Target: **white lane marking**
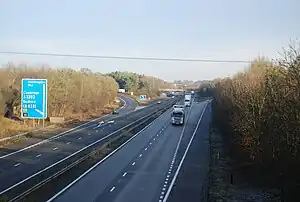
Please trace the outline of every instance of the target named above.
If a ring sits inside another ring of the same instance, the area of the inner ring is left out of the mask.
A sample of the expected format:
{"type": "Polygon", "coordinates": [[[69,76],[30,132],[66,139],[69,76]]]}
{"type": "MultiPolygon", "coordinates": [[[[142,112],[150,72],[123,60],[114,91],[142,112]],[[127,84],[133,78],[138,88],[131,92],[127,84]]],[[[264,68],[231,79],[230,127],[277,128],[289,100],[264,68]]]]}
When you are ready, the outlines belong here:
{"type": "Polygon", "coordinates": [[[115,186],[111,188],[110,191],[110,192],[114,191],[115,187],[115,186]]]}
{"type": "Polygon", "coordinates": [[[53,149],[53,150],[57,150],[59,148],[56,147],[54,148],[53,149]]]}
{"type": "Polygon", "coordinates": [[[71,144],[71,142],[67,142],[66,144],[71,144]]]}
{"type": "Polygon", "coordinates": [[[155,141],[156,139],[157,138],[152,139],[155,141]]]}
{"type": "MultiPolygon", "coordinates": [[[[173,157],[169,170],[169,171],[166,177],[163,190],[160,195],[160,199],[163,199],[164,197],[165,192],[164,190],[166,190],[166,188],[165,188],[169,180],[170,174],[172,170],[173,165],[175,157],[176,157],[175,154],[177,153],[179,146],[181,142],[181,140],[185,131],[186,125],[187,122],[186,122],[183,127],[180,135],[179,141],[178,141],[174,156],[173,157]]],[[[188,110],[187,119],[189,119],[191,109],[190,111],[190,109],[188,110]]],[[[167,125],[164,126],[167,127],[167,125]]]]}
{"type": "Polygon", "coordinates": [[[147,150],[147,146],[144,150],[146,151],[147,150]]]}
{"type": "Polygon", "coordinates": [[[135,162],[133,162],[132,164],[134,167],[135,163],[135,162]]]}
{"type": "Polygon", "coordinates": [[[152,145],[152,142],[148,143],[151,145],[152,145]]]}
{"type": "MultiPolygon", "coordinates": [[[[162,117],[164,116],[172,110],[172,108],[171,108],[159,116],[156,120],[149,124],[136,134],[129,139],[124,143],[117,148],[93,166],[84,173],[77,178],[65,187],[51,198],[46,201],[46,202],[50,202],[57,198],[58,197],[67,190],[84,177],[98,166],[107,159],[119,150],[133,139],[145,130],[155,123],[162,117]]],[[[9,188],[3,191],[3,193],[17,186],[27,180],[41,173],[45,170],[48,170],[46,169],[45,169],[41,171],[28,178],[9,188]]],[[[61,162],[68,158],[66,156],[66,158],[61,160],[61,161],[56,163],[56,165],[61,162]]],[[[95,144],[97,143],[92,143],[92,145],[95,144]]],[[[118,129],[120,130],[124,129],[122,128],[123,129],[118,129]]],[[[50,166],[53,167],[54,165],[50,166]]],[[[82,148],[81,152],[83,150],[82,148]]],[[[102,139],[98,140],[99,141],[102,139]]],[[[74,153],[73,155],[75,155],[74,153]]],[[[2,194],[1,192],[0,194],[2,194]]]]}
{"type": "Polygon", "coordinates": [[[36,159],[37,158],[41,157],[41,154],[37,154],[39,155],[36,155],[36,159]]]}
{"type": "MultiPolygon", "coordinates": [[[[81,127],[99,120],[99,119],[104,118],[110,115],[111,114],[107,114],[107,115],[102,116],[92,120],[80,125],[70,129],[64,132],[58,134],[47,139],[29,146],[16,151],[10,153],[2,156],[0,156],[0,159],[2,159],[19,153],[35,147],[52,141],[58,139],[67,135],[69,135],[75,132],[78,132],[83,130],[94,126],[98,124],[92,124],[92,125],[81,128],[79,127],[81,127]]],[[[125,106],[127,105],[127,103],[124,99],[124,104],[120,109],[125,106]]],[[[127,114],[132,113],[130,112],[127,113],[122,116],[124,116],[127,114]]],[[[120,98],[119,96],[118,98],[120,98]]],[[[129,99],[131,99],[130,97],[129,99]]]]}
{"type": "Polygon", "coordinates": [[[140,154],[139,157],[142,157],[142,154],[140,154]]]}
{"type": "Polygon", "coordinates": [[[160,134],[155,135],[158,137],[159,135],[160,134]]]}
{"type": "Polygon", "coordinates": [[[127,175],[127,172],[126,172],[121,176],[124,177],[127,175]]]}
{"type": "Polygon", "coordinates": [[[13,166],[15,167],[17,167],[22,164],[20,163],[18,163],[13,166]]]}
{"type": "Polygon", "coordinates": [[[78,140],[81,140],[82,138],[83,137],[79,137],[78,140]]]}
{"type": "Polygon", "coordinates": [[[204,114],[209,103],[207,102],[203,109],[202,113],[198,121],[195,129],[189,142],[187,146],[184,154],[177,169],[175,174],[172,180],[165,196],[163,202],[166,202],[169,196],[171,191],[178,176],[180,170],[182,166],[184,160],[185,160],[187,153],[188,152],[192,142],[198,129],[201,122],[204,114]]]}

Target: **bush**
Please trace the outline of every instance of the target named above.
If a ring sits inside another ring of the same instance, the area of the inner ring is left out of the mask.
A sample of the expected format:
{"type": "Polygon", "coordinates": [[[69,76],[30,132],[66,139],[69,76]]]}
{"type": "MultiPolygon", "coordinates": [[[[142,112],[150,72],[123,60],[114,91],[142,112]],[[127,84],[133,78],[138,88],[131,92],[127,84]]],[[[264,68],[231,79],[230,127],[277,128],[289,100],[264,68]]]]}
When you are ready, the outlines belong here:
{"type": "Polygon", "coordinates": [[[273,174],[277,176],[278,172],[282,174],[284,181],[283,186],[289,186],[289,192],[291,187],[297,186],[291,183],[291,180],[296,181],[299,175],[296,171],[300,168],[300,68],[300,52],[296,45],[292,45],[284,54],[283,59],[273,62],[263,58],[253,61],[249,69],[242,73],[237,74],[232,78],[227,78],[215,81],[215,86],[213,92],[214,99],[213,104],[215,118],[235,153],[244,153],[253,163],[261,166],[272,165],[272,167],[268,167],[269,174],[273,174]]]}

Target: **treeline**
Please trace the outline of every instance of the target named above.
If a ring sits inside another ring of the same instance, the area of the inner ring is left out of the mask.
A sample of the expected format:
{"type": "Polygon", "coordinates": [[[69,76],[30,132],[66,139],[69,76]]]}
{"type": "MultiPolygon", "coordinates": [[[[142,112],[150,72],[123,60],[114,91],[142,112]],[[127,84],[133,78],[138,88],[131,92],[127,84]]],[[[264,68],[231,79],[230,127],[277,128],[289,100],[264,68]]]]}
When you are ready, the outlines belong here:
{"type": "Polygon", "coordinates": [[[2,114],[8,111],[12,112],[14,110],[17,115],[20,116],[21,92],[21,78],[44,78],[48,80],[48,116],[66,116],[79,115],[97,111],[98,110],[102,110],[105,106],[113,101],[117,94],[118,85],[113,78],[97,73],[93,73],[88,69],[81,69],[79,72],[69,68],[64,68],[36,67],[30,67],[26,65],[19,65],[9,64],[0,69],[0,109],[2,114]]]}
{"type": "Polygon", "coordinates": [[[283,59],[273,62],[263,58],[253,61],[248,70],[242,73],[237,74],[233,78],[229,78],[216,80],[213,93],[214,100],[213,105],[215,119],[218,123],[227,141],[231,143],[231,148],[234,154],[243,154],[246,156],[239,156],[238,160],[251,162],[251,164],[259,167],[261,176],[266,175],[271,175],[270,181],[278,183],[286,195],[292,192],[296,198],[300,188],[299,180],[300,158],[300,53],[296,45],[292,45],[284,53],[283,59]]]}
{"type": "Polygon", "coordinates": [[[118,84],[119,88],[124,89],[128,92],[134,92],[134,94],[145,94],[149,96],[154,97],[160,95],[160,93],[159,89],[162,88],[168,88],[172,86],[171,84],[161,79],[154,77],[142,75],[130,72],[121,72],[117,71],[109,74],[108,75],[115,79],[118,84]]]}

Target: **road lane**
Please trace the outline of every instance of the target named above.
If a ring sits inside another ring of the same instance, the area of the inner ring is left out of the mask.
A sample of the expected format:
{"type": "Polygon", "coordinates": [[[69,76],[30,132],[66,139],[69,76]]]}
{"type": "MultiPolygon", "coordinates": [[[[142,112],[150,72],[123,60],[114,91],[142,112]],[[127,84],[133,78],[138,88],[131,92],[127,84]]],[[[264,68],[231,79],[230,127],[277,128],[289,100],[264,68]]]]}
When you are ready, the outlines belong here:
{"type": "Polygon", "coordinates": [[[190,145],[189,149],[186,153],[186,156],[182,162],[182,166],[178,169],[179,173],[177,177],[174,181],[174,185],[169,195],[163,200],[169,202],[180,202],[184,201],[195,202],[204,201],[207,193],[207,187],[209,168],[210,156],[209,137],[211,118],[211,104],[209,104],[206,111],[203,115],[202,121],[198,129],[195,133],[194,137],[190,145]]]}
{"type": "MultiPolygon", "coordinates": [[[[118,121],[113,124],[105,125],[100,128],[90,127],[86,129],[79,132],[75,132],[70,135],[63,137],[27,150],[8,157],[9,158],[0,158],[0,181],[5,183],[0,183],[0,194],[1,194],[10,187],[20,182],[24,179],[49,166],[53,165],[57,162],[72,155],[88,145],[101,140],[101,139],[124,126],[137,119],[137,117],[141,117],[139,112],[134,115],[130,116],[130,114],[126,117],[131,117],[131,120],[124,121],[121,116],[118,121]],[[14,165],[18,164],[18,166],[14,165]]],[[[150,108],[146,110],[152,109],[151,112],[161,105],[155,105],[150,108]]],[[[144,115],[150,113],[146,111],[141,113],[144,115]]]]}
{"type": "Polygon", "coordinates": [[[204,109],[205,103],[202,103],[191,106],[190,114],[185,127],[173,126],[170,123],[170,113],[166,114],[132,140],[126,145],[76,183],[49,201],[61,202],[72,201],[76,202],[87,201],[129,201],[133,202],[138,201],[149,202],[162,200],[174,173],[172,169],[176,166],[177,158],[181,157],[174,154],[179,150],[181,137],[192,134],[196,127],[202,109],[204,109]]]}
{"type": "MultiPolygon", "coordinates": [[[[0,148],[0,159],[4,158],[8,155],[14,155],[14,153],[18,153],[21,150],[25,150],[29,147],[35,146],[35,144],[44,143],[51,139],[66,135],[70,135],[74,133],[89,127],[96,126],[99,122],[111,119],[117,117],[116,115],[109,114],[98,118],[82,122],[81,124],[75,127],[71,128],[62,128],[62,131],[58,134],[54,131],[50,131],[40,136],[35,136],[14,144],[7,147],[0,148]]],[[[119,97],[126,103],[119,110],[119,116],[132,112],[137,106],[137,105],[136,101],[129,97],[123,95],[119,95],[119,97]]]]}

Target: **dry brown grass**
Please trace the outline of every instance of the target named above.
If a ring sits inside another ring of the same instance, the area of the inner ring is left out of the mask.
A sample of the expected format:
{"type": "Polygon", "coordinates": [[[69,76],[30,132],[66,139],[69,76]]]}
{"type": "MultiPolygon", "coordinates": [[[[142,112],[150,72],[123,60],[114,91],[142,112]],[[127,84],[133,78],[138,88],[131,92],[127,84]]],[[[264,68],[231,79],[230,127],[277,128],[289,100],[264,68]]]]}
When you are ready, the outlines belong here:
{"type": "Polygon", "coordinates": [[[0,139],[1,139],[16,133],[16,132],[23,133],[21,132],[26,132],[32,130],[32,127],[27,126],[22,123],[2,117],[0,117],[0,139]]]}

